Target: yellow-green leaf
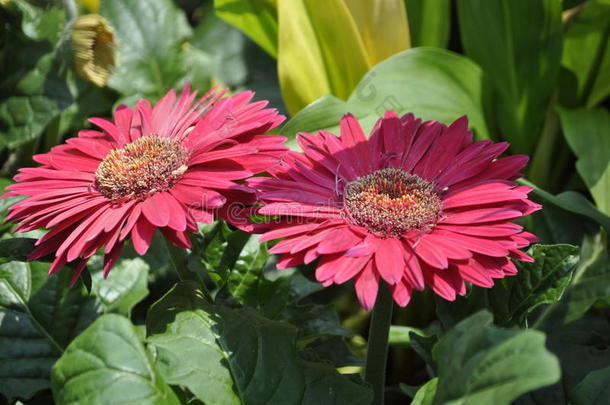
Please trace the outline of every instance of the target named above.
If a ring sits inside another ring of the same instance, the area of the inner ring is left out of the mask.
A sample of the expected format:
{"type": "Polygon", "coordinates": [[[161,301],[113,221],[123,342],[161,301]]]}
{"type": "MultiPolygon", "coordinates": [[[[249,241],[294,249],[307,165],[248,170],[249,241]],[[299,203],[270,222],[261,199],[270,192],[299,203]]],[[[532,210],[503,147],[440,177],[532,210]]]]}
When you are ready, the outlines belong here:
{"type": "Polygon", "coordinates": [[[371,67],[395,54],[410,48],[410,37],[404,0],[373,0],[369,1],[357,0],[344,0],[350,11],[363,41],[367,54],[369,65],[371,67]]]}
{"type": "Polygon", "coordinates": [[[222,19],[238,28],[260,46],[273,57],[277,57],[278,37],[278,26],[277,19],[276,0],[214,0],[214,4],[216,13],[222,19]]]}
{"type": "Polygon", "coordinates": [[[368,62],[365,49],[357,28],[345,3],[341,0],[327,0],[322,8],[317,0],[278,1],[279,31],[278,72],[283,98],[290,114],[294,114],[308,104],[329,93],[346,100],[359,81],[368,70],[368,62]]]}

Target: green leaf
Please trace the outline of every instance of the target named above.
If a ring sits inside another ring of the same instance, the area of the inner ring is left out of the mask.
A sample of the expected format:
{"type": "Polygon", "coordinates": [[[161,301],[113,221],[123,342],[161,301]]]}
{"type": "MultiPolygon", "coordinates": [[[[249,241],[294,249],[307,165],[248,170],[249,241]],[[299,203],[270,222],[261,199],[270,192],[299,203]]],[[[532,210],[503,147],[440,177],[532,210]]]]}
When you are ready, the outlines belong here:
{"type": "Polygon", "coordinates": [[[64,79],[58,70],[60,64],[51,44],[47,42],[34,42],[25,38],[15,32],[11,32],[8,38],[9,48],[0,54],[0,140],[11,149],[37,138],[52,120],[59,115],[62,110],[72,103],[72,98],[64,79]]]}
{"type": "Polygon", "coordinates": [[[73,288],[68,287],[70,272],[64,271],[50,278],[47,274],[50,265],[38,262],[13,262],[0,265],[0,272],[5,273],[0,279],[0,392],[10,399],[14,397],[29,398],[38,391],[48,387],[51,368],[70,341],[89,325],[98,315],[94,299],[88,296],[85,288],[80,284],[73,288]]]}
{"type": "Polygon", "coordinates": [[[523,185],[533,187],[533,193],[539,196],[543,199],[565,210],[585,216],[593,220],[602,226],[610,233],[610,217],[599,211],[588,199],[578,192],[572,191],[568,191],[555,195],[547,192],[539,188],[534,184],[524,179],[519,179],[518,182],[523,185]]]}
{"type": "Polygon", "coordinates": [[[438,384],[434,404],[456,405],[481,404],[508,405],[521,394],[540,387],[551,384],[559,380],[560,372],[558,360],[544,347],[545,337],[543,333],[531,330],[512,330],[502,329],[491,326],[493,316],[483,310],[459,323],[442,338],[433,350],[433,356],[438,365],[438,384]]]}
{"type": "Polygon", "coordinates": [[[110,312],[115,312],[125,316],[129,316],[133,307],[148,295],[148,277],[149,267],[147,263],[140,258],[130,259],[122,259],[113,267],[107,278],[103,278],[102,261],[102,257],[94,257],[88,264],[91,272],[92,284],[92,290],[103,306],[105,313],[110,312]]]}
{"type": "MultiPolygon", "coordinates": [[[[179,283],[160,302],[156,303],[147,320],[148,329],[155,334],[150,337],[151,345],[156,346],[160,341],[165,352],[158,359],[165,362],[163,366],[164,373],[174,377],[180,376],[181,382],[191,388],[186,376],[191,372],[197,373],[200,385],[208,375],[208,370],[217,370],[216,375],[221,377],[222,386],[217,384],[215,393],[233,401],[232,393],[245,404],[305,404],[338,403],[369,404],[372,399],[371,390],[337,373],[332,367],[303,361],[297,355],[295,349],[296,329],[289,325],[264,318],[251,309],[236,310],[211,305],[203,301],[195,283],[179,283]],[[190,339],[191,356],[183,356],[184,346],[173,341],[177,339],[190,339]],[[228,372],[232,376],[234,387],[225,378],[228,372]],[[220,372],[219,367],[224,367],[225,371],[220,372]],[[198,336],[193,340],[187,336],[198,336]]],[[[201,396],[210,393],[201,391],[201,396]]]]}
{"type": "Polygon", "coordinates": [[[582,259],[578,269],[577,269],[565,300],[561,303],[566,307],[562,310],[565,323],[580,318],[593,305],[600,300],[610,304],[610,259],[605,241],[602,241],[600,237],[585,239],[582,249],[582,259]]]}
{"type": "Polygon", "coordinates": [[[544,304],[553,304],[560,300],[569,284],[579,259],[578,247],[569,245],[534,245],[526,252],[536,260],[532,263],[516,261],[515,263],[519,271],[517,275],[509,277],[496,281],[496,285],[487,293],[490,306],[497,324],[504,325],[518,325],[525,326],[527,322],[527,316],[537,307],[544,304]]]}
{"type": "Polygon", "coordinates": [[[610,3],[605,3],[599,0],[588,0],[576,16],[568,23],[563,42],[562,64],[560,98],[562,104],[571,107],[583,106],[592,107],[604,100],[610,93],[610,77],[607,73],[610,69],[610,3]]]}
{"type": "MultiPolygon", "coordinates": [[[[184,13],[170,0],[129,1],[121,0],[104,0],[100,5],[100,14],[106,18],[115,31],[118,44],[119,64],[108,82],[108,86],[127,96],[137,94],[152,98],[158,98],[171,88],[178,87],[187,72],[182,47],[192,33],[184,13]]],[[[188,69],[197,69],[197,66],[188,66],[188,69]]]]}
{"type": "Polygon", "coordinates": [[[241,30],[273,57],[277,57],[278,39],[278,33],[277,12],[274,0],[214,0],[214,5],[217,15],[229,23],[235,26],[241,30]]]}
{"type": "Polygon", "coordinates": [[[529,153],[534,150],[551,96],[555,88],[559,71],[562,43],[561,3],[555,0],[532,1],[528,0],[458,0],[458,9],[461,37],[466,54],[481,66],[495,91],[495,112],[499,128],[505,138],[511,142],[514,152],[529,153]]]}
{"type": "Polygon", "coordinates": [[[606,215],[610,215],[610,139],[607,135],[610,130],[610,113],[602,109],[590,110],[583,109],[575,110],[570,110],[558,107],[558,109],[565,137],[570,147],[577,157],[576,168],[588,187],[599,210],[606,215]]]}
{"type": "Polygon", "coordinates": [[[12,238],[0,240],[0,263],[3,263],[11,261],[26,261],[29,254],[34,248],[35,246],[36,239],[30,238],[12,238]]]}
{"type": "Polygon", "coordinates": [[[437,389],[438,383],[438,378],[433,378],[421,387],[417,392],[410,405],[433,405],[437,389]]]}
{"type": "Polygon", "coordinates": [[[229,356],[217,342],[220,324],[211,307],[197,291],[195,286],[183,283],[177,285],[166,295],[152,306],[147,317],[147,328],[149,349],[155,354],[155,363],[168,383],[185,386],[199,399],[205,403],[229,405],[241,403],[231,376],[230,368],[226,366],[229,356]]]}
{"type": "Polygon", "coordinates": [[[606,405],[610,400],[610,367],[605,367],[607,368],[592,371],[576,386],[569,392],[569,397],[572,405],[606,405]]]}
{"type": "Polygon", "coordinates": [[[210,66],[209,71],[205,72],[205,75],[212,76],[224,85],[233,87],[241,85],[245,82],[248,72],[246,68],[246,62],[244,54],[245,42],[245,38],[240,31],[225,22],[219,18],[212,12],[206,14],[204,18],[197,26],[194,32],[191,44],[193,47],[203,52],[209,59],[210,66]]]}
{"type": "Polygon", "coordinates": [[[423,330],[411,327],[405,326],[395,325],[391,325],[389,335],[389,343],[391,346],[406,347],[411,347],[411,333],[421,336],[425,337],[427,335],[423,330]]]}
{"type": "Polygon", "coordinates": [[[436,120],[449,123],[466,114],[477,139],[489,139],[489,132],[483,114],[483,92],[481,71],[476,65],[466,58],[448,51],[434,48],[416,48],[398,54],[379,64],[365,75],[346,102],[328,96],[314,102],[290,120],[282,129],[282,133],[290,138],[289,146],[296,148],[295,136],[299,132],[313,132],[323,129],[338,133],[339,118],[349,112],[358,117],[366,132],[372,128],[376,120],[383,116],[385,110],[393,110],[401,114],[412,112],[419,118],[436,120]]]}
{"type": "Polygon", "coordinates": [[[283,98],[289,113],[293,115],[308,104],[325,95],[332,94],[342,99],[346,99],[369,68],[366,51],[358,30],[346,4],[341,0],[327,0],[323,8],[314,0],[294,0],[289,2],[282,1],[278,2],[279,33],[278,72],[283,98]]]}
{"type": "Polygon", "coordinates": [[[150,356],[141,342],[138,332],[128,319],[116,314],[109,314],[101,317],[71,343],[52,370],[52,386],[55,400],[58,405],[80,403],[85,400],[89,403],[128,403],[166,405],[181,404],[172,390],[155,368],[150,356]]]}
{"type": "Polygon", "coordinates": [[[405,0],[406,5],[412,44],[413,47],[424,46],[429,46],[442,48],[446,48],[448,44],[450,29],[450,5],[449,0],[405,0]]]}
{"type": "Polygon", "coordinates": [[[40,7],[23,0],[17,0],[13,2],[18,7],[22,14],[22,22],[21,27],[24,34],[31,39],[38,41],[48,41],[54,44],[59,40],[65,25],[65,12],[59,7],[52,7],[44,6],[40,7]]]}

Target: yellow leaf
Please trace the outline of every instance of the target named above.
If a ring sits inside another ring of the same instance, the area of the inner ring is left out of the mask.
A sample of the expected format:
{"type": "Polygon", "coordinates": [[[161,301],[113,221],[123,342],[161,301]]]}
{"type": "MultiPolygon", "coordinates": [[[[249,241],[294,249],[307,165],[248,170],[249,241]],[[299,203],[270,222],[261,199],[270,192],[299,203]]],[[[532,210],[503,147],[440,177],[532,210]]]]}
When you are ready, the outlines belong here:
{"type": "Polygon", "coordinates": [[[370,69],[364,45],[350,12],[343,0],[329,0],[322,2],[318,0],[278,0],[279,31],[278,58],[278,72],[283,98],[289,113],[294,114],[308,104],[327,94],[332,94],[342,99],[347,99],[361,78],[370,69]]]}
{"type": "Polygon", "coordinates": [[[344,0],[358,28],[367,52],[370,67],[395,54],[410,48],[410,40],[407,16],[404,0],[344,0]]]}

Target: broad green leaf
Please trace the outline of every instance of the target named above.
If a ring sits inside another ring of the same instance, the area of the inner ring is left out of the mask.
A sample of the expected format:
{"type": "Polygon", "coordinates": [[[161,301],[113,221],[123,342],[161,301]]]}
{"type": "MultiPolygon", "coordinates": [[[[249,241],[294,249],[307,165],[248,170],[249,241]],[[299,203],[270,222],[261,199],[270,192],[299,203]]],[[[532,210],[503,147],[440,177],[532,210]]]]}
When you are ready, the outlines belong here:
{"type": "Polygon", "coordinates": [[[0,266],[0,271],[3,275],[0,279],[0,392],[10,399],[14,397],[29,398],[38,391],[50,386],[49,380],[51,368],[70,341],[89,325],[98,315],[95,300],[87,294],[86,289],[80,284],[71,289],[67,286],[71,272],[63,271],[56,276],[47,276],[49,264],[37,262],[10,262],[0,266]]]}
{"type": "Polygon", "coordinates": [[[556,303],[560,300],[569,284],[579,259],[578,247],[569,245],[534,245],[526,252],[536,260],[532,263],[515,261],[515,263],[519,271],[517,275],[509,277],[496,281],[496,285],[487,293],[488,298],[496,323],[502,325],[527,325],[527,315],[540,305],[556,303]]]}
{"type": "Polygon", "coordinates": [[[537,141],[551,96],[555,88],[559,71],[562,43],[561,3],[556,0],[541,0],[537,1],[523,0],[458,0],[458,9],[461,37],[466,54],[481,66],[495,91],[494,107],[499,128],[504,138],[510,141],[514,152],[523,153],[531,153],[537,141]]]}
{"type": "MultiPolygon", "coordinates": [[[[184,54],[182,47],[192,33],[184,13],[171,0],[150,0],[146,1],[128,0],[104,0],[100,5],[100,14],[106,18],[115,31],[118,44],[117,50],[119,63],[107,85],[125,96],[140,94],[154,99],[160,97],[171,88],[179,86],[181,81],[188,71],[184,63],[184,54]]],[[[196,69],[198,66],[188,66],[188,69],[196,69]]]]}
{"type": "Polygon", "coordinates": [[[416,334],[422,336],[426,336],[426,334],[423,330],[411,327],[405,326],[395,325],[391,325],[389,335],[389,344],[392,346],[406,347],[410,347],[411,341],[411,333],[416,334]]]}
{"type": "Polygon", "coordinates": [[[474,405],[483,404],[508,405],[523,393],[558,381],[560,377],[559,361],[545,348],[545,337],[543,333],[531,330],[510,330],[493,327],[491,314],[481,311],[459,323],[443,337],[433,349],[433,356],[438,366],[438,384],[434,404],[455,405],[474,405]]]}
{"type": "Polygon", "coordinates": [[[10,48],[0,54],[0,139],[0,143],[12,148],[31,141],[41,135],[47,125],[72,103],[72,98],[65,81],[58,72],[59,65],[51,44],[47,42],[34,42],[26,39],[16,32],[12,32],[7,39],[10,48]]]}
{"type": "Polygon", "coordinates": [[[304,361],[298,357],[295,348],[296,327],[263,318],[251,309],[236,310],[211,305],[202,300],[196,286],[192,283],[180,283],[155,305],[147,320],[148,330],[156,332],[150,339],[153,346],[162,341],[164,354],[158,358],[165,363],[163,369],[165,374],[184,378],[181,383],[186,385],[186,375],[190,369],[199,374],[200,385],[208,375],[208,371],[224,367],[225,371],[216,374],[222,381],[223,386],[217,385],[217,395],[225,395],[233,403],[235,397],[244,404],[312,404],[333,403],[370,404],[372,397],[370,390],[346,377],[339,375],[332,367],[304,361]],[[191,356],[186,356],[176,353],[184,350],[184,346],[168,342],[196,334],[198,341],[191,340],[191,356]],[[225,377],[228,372],[232,376],[234,388],[225,377]],[[231,391],[218,393],[222,389],[231,391]]]}
{"type": "Polygon", "coordinates": [[[365,365],[365,359],[354,353],[344,338],[339,336],[331,336],[317,339],[314,340],[305,347],[299,350],[299,356],[307,361],[316,362],[323,362],[331,364],[336,368],[345,367],[361,367],[365,365]]]}
{"type": "Polygon", "coordinates": [[[147,319],[148,347],[155,355],[155,363],[168,383],[187,387],[197,398],[206,403],[228,405],[241,403],[227,363],[230,357],[217,342],[221,326],[211,307],[191,284],[178,284],[165,296],[151,307],[147,319]]]}
{"type": "Polygon", "coordinates": [[[308,104],[325,95],[331,94],[346,100],[364,74],[370,69],[364,45],[353,19],[343,0],[327,0],[322,8],[317,0],[294,0],[289,2],[283,1],[278,2],[279,29],[278,72],[283,98],[289,113],[293,115],[308,104]]]}
{"type": "Polygon", "coordinates": [[[595,106],[610,94],[610,46],[610,3],[599,0],[588,0],[578,12],[578,13],[568,24],[563,41],[562,66],[565,70],[561,71],[561,90],[560,99],[564,105],[572,107],[583,106],[595,106]]]}
{"type": "Polygon", "coordinates": [[[606,405],[610,400],[610,366],[602,369],[591,371],[582,381],[568,393],[572,405],[606,405]]]}
{"type": "Polygon", "coordinates": [[[602,226],[610,233],[610,217],[598,210],[588,199],[578,192],[572,191],[568,191],[555,195],[542,190],[532,183],[524,179],[520,179],[517,181],[521,184],[529,186],[534,188],[533,193],[539,196],[546,201],[551,203],[565,210],[588,217],[602,226]]]}
{"type": "Polygon", "coordinates": [[[273,57],[276,57],[278,52],[278,28],[276,2],[275,0],[214,0],[214,6],[217,15],[229,23],[235,26],[241,30],[273,57]]]}
{"type": "Polygon", "coordinates": [[[448,43],[450,30],[450,4],[449,0],[404,0],[406,4],[408,18],[412,44],[414,47],[423,46],[430,46],[446,48],[448,43]]]}
{"type": "Polygon", "coordinates": [[[349,9],[351,15],[362,39],[367,56],[369,68],[393,55],[411,47],[407,17],[404,0],[372,0],[368,1],[356,0],[344,0],[349,9]]]}
{"type": "Polygon", "coordinates": [[[129,404],[128,403],[164,405],[177,405],[181,403],[155,367],[150,355],[145,348],[136,329],[127,318],[114,314],[108,314],[101,317],[71,343],[52,370],[52,386],[55,400],[58,405],[81,403],[129,404]]]}
{"type": "Polygon", "coordinates": [[[88,267],[90,268],[92,281],[92,291],[102,304],[105,313],[110,312],[115,312],[125,316],[129,316],[133,307],[148,295],[148,277],[149,267],[147,263],[140,258],[130,259],[122,259],[113,267],[107,278],[104,278],[102,268],[102,257],[96,257],[89,262],[88,267]]]}
{"type": "Polygon", "coordinates": [[[26,261],[28,255],[35,247],[36,239],[30,238],[11,238],[0,240],[0,263],[3,263],[13,261],[26,261]]]}
{"type": "Polygon", "coordinates": [[[210,66],[209,71],[203,73],[208,77],[212,76],[223,85],[233,87],[238,86],[243,84],[248,73],[246,67],[246,62],[244,53],[245,43],[245,38],[239,30],[219,18],[212,12],[205,14],[203,19],[197,26],[194,32],[191,44],[196,49],[201,51],[209,60],[210,66]]]}
{"type": "Polygon", "coordinates": [[[448,124],[466,114],[478,140],[489,138],[489,131],[483,113],[483,99],[482,76],[480,69],[467,58],[444,50],[433,48],[417,48],[400,53],[382,62],[365,75],[346,102],[328,96],[313,103],[290,120],[282,129],[282,133],[290,138],[289,146],[296,148],[295,136],[299,132],[314,132],[323,128],[337,134],[340,117],[349,112],[356,115],[367,132],[373,127],[375,121],[381,117],[386,110],[393,110],[401,114],[412,112],[418,117],[427,120],[434,119],[448,124]]]}
{"type": "Polygon", "coordinates": [[[599,210],[606,215],[610,215],[610,138],[608,134],[610,130],[610,113],[602,109],[590,110],[583,109],[575,110],[569,110],[562,108],[558,108],[564,135],[570,147],[577,157],[576,168],[588,187],[599,210]]]}
{"type": "Polygon", "coordinates": [[[438,384],[438,378],[433,378],[421,387],[417,392],[410,405],[433,405],[436,392],[438,384]]]}

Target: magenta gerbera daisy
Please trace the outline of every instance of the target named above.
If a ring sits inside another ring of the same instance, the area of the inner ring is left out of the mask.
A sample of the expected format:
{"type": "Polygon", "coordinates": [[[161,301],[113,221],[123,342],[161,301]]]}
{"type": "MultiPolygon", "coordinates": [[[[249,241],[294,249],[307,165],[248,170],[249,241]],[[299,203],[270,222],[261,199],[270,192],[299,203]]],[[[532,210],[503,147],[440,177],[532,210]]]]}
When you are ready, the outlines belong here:
{"type": "Polygon", "coordinates": [[[187,233],[197,230],[197,222],[210,223],[216,213],[223,215],[227,200],[248,203],[254,196],[249,188],[235,182],[272,167],[285,151],[283,137],[263,134],[281,123],[284,118],[273,109],[266,109],[266,101],[251,102],[253,92],[244,92],[222,98],[222,92],[211,91],[196,102],[197,93],[187,87],[178,99],[172,90],[153,107],[147,100],[140,100],[134,109],[123,106],[116,108],[113,123],[97,117],[89,120],[101,130],[85,130],[47,153],[34,156],[40,167],[21,169],[14,179],[17,183],[10,186],[8,195],[20,195],[29,197],[10,208],[8,219],[20,223],[15,231],[27,231],[42,228],[50,229],[38,242],[28,259],[34,260],[53,253],[55,258],[50,268],[51,275],[68,262],[79,260],[71,282],[76,281],[89,258],[102,248],[104,253],[104,271],[106,276],[118,258],[126,240],[131,239],[136,252],[143,255],[148,249],[155,231],[159,229],[172,244],[182,248],[191,247],[187,233]]]}
{"type": "Polygon", "coordinates": [[[531,189],[513,183],[529,159],[525,156],[498,157],[509,147],[506,142],[479,141],[473,143],[466,116],[447,126],[435,121],[422,122],[410,114],[400,117],[389,111],[376,125],[368,139],[355,118],[348,114],[340,122],[340,138],[323,130],[316,135],[301,133],[296,137],[304,153],[289,152],[280,165],[268,170],[274,178],[252,178],[247,183],[257,190],[262,204],[259,214],[280,218],[266,225],[270,228],[261,238],[261,242],[282,238],[270,251],[282,255],[277,266],[282,268],[309,263],[320,257],[315,274],[317,279],[326,286],[354,279],[356,293],[364,308],[371,309],[376,300],[380,279],[388,284],[396,304],[407,306],[413,289],[422,290],[427,284],[441,297],[451,301],[466,292],[466,282],[485,287],[492,287],[493,279],[515,274],[517,270],[510,258],[531,261],[530,257],[519,250],[535,241],[536,237],[510,221],[538,210],[540,206],[526,198],[531,189]]]}

